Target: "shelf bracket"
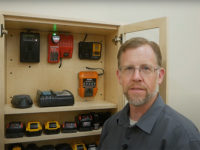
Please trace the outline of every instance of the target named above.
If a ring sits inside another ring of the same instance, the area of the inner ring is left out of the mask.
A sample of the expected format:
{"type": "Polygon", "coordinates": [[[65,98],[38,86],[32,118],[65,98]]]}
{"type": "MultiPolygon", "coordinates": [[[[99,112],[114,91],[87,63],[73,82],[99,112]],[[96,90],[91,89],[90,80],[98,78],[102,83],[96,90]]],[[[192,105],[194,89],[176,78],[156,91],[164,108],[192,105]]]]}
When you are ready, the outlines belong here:
{"type": "Polygon", "coordinates": [[[8,31],[4,29],[3,24],[1,24],[0,27],[0,37],[3,37],[4,34],[8,34],[8,31]]]}
{"type": "Polygon", "coordinates": [[[123,35],[121,33],[119,36],[115,36],[114,40],[113,38],[112,41],[116,46],[119,41],[121,45],[123,41],[123,35]]]}

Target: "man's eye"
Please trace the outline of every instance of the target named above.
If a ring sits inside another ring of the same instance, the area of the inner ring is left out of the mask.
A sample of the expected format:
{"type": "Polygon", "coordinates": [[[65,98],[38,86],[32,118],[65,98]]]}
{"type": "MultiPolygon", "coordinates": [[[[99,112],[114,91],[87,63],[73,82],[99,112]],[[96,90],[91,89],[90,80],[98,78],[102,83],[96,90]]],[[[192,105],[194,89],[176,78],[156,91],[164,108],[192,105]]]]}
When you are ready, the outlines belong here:
{"type": "Polygon", "coordinates": [[[140,69],[147,71],[150,71],[152,69],[148,66],[144,66],[140,69]]]}
{"type": "Polygon", "coordinates": [[[133,70],[133,67],[127,67],[124,69],[128,71],[129,70],[133,70]]]}

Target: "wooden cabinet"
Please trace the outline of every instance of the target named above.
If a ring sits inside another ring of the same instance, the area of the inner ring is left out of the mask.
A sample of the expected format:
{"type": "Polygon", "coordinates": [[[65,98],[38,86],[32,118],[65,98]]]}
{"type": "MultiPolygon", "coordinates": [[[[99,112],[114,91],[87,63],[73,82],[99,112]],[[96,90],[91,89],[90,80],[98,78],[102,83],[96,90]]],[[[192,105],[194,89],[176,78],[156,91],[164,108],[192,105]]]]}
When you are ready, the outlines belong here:
{"type": "MultiPolygon", "coordinates": [[[[124,37],[127,32],[143,30],[154,28],[160,28],[160,45],[162,49],[164,63],[164,67],[166,67],[166,18],[161,18],[124,26],[112,24],[75,20],[71,20],[60,18],[55,18],[36,16],[8,13],[2,13],[0,16],[1,31],[2,35],[0,38],[0,122],[1,126],[0,133],[0,149],[5,149],[5,144],[32,142],[38,142],[50,140],[56,141],[75,138],[93,136],[99,136],[102,129],[85,132],[69,133],[53,135],[43,135],[36,137],[10,138],[5,138],[5,125],[10,121],[21,121],[25,123],[29,121],[37,120],[43,122],[50,120],[57,120],[60,122],[67,120],[72,121],[75,116],[83,112],[98,111],[109,111],[116,112],[124,106],[124,100],[120,85],[119,85],[115,74],[117,69],[117,52],[121,42],[114,42],[115,37],[118,36],[124,37]],[[62,59],[62,67],[58,68],[59,64],[49,64],[47,61],[48,41],[47,37],[49,32],[52,32],[55,24],[57,28],[57,32],[73,34],[74,40],[74,47],[72,59],[62,59]],[[21,63],[19,59],[20,43],[20,32],[29,30],[35,32],[40,33],[40,63],[21,63]],[[71,106],[39,108],[36,103],[36,93],[38,89],[41,90],[53,90],[58,91],[66,89],[73,93],[75,100],[75,104],[71,106]],[[104,68],[104,75],[99,77],[98,82],[98,91],[96,97],[86,98],[81,98],[78,94],[78,72],[86,70],[86,66],[89,67],[100,68],[104,68]],[[78,57],[78,43],[84,39],[86,33],[88,35],[86,41],[102,42],[102,54],[100,60],[80,60],[78,57]],[[23,109],[16,109],[11,106],[11,97],[18,94],[26,94],[30,95],[34,103],[31,108],[23,109]],[[6,34],[2,33],[3,29],[9,32],[6,34]]],[[[162,96],[166,99],[166,78],[160,90],[162,96]]]]}

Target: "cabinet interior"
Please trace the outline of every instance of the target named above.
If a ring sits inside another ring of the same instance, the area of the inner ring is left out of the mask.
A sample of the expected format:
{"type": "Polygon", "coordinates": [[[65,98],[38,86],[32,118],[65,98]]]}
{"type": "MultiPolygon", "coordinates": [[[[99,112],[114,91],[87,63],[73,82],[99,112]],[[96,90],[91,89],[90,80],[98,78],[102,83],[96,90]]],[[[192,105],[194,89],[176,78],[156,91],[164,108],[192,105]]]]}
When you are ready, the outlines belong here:
{"type": "MultiPolygon", "coordinates": [[[[117,85],[117,80],[115,73],[117,66],[117,46],[111,41],[118,33],[119,25],[113,25],[101,23],[97,23],[78,21],[68,21],[60,19],[29,17],[10,15],[4,15],[5,25],[5,29],[9,32],[5,37],[5,57],[3,61],[5,62],[5,83],[4,87],[5,95],[5,118],[4,125],[11,121],[21,121],[25,123],[29,121],[40,121],[43,123],[49,120],[57,120],[61,123],[65,121],[73,121],[75,116],[82,113],[105,111],[109,111],[113,113],[117,110],[118,106],[119,92],[115,91],[120,89],[117,85]],[[59,68],[59,63],[51,64],[47,62],[48,52],[48,34],[52,32],[56,24],[56,32],[73,35],[73,53],[72,58],[63,58],[61,68],[59,68]],[[58,107],[50,108],[37,108],[36,96],[37,90],[48,91],[46,90],[63,91],[65,88],[73,93],[75,101],[75,106],[58,107]],[[20,62],[20,32],[32,32],[40,34],[40,63],[24,63],[20,62]],[[82,98],[78,95],[78,89],[79,85],[78,72],[87,70],[86,67],[99,68],[104,68],[104,75],[98,77],[98,91],[96,97],[82,98]],[[78,43],[83,40],[86,34],[88,35],[86,41],[91,42],[101,42],[102,44],[101,58],[98,60],[80,60],[78,57],[78,43]],[[34,103],[32,108],[20,110],[11,107],[11,100],[14,95],[18,95],[20,94],[26,94],[30,95],[34,103]]],[[[72,134],[59,139],[56,138],[59,136],[49,137],[51,138],[45,137],[32,138],[34,142],[40,144],[49,142],[46,140],[53,140],[56,144],[66,140],[70,142],[78,140],[88,139],[88,141],[98,140],[101,130],[98,130],[91,134],[89,133],[77,133],[76,135],[72,134]]],[[[9,139],[5,138],[5,144],[9,144],[19,142],[27,144],[32,140],[25,140],[30,137],[25,137],[21,139],[9,139]]]]}
{"type": "MultiPolygon", "coordinates": [[[[160,37],[159,42],[163,56],[163,67],[167,70],[167,53],[166,18],[161,18],[123,26],[111,24],[58,18],[28,16],[6,13],[0,16],[0,21],[4,24],[4,28],[9,32],[2,38],[0,38],[0,43],[4,43],[0,47],[0,68],[3,72],[0,73],[0,80],[2,81],[0,87],[0,97],[2,100],[0,103],[0,115],[2,116],[0,120],[4,127],[0,131],[0,135],[3,140],[0,141],[0,149],[4,149],[4,146],[15,143],[22,143],[26,145],[31,142],[35,143],[39,145],[44,145],[50,143],[55,144],[65,142],[72,143],[78,141],[82,141],[86,143],[95,142],[99,140],[99,136],[101,133],[101,129],[87,132],[79,132],[71,134],[61,134],[48,136],[44,135],[37,137],[27,137],[10,139],[5,137],[5,127],[7,123],[11,121],[21,121],[26,124],[29,121],[40,121],[43,123],[49,120],[58,120],[60,124],[64,121],[73,121],[78,114],[92,112],[104,112],[108,111],[114,113],[120,110],[124,105],[124,99],[121,88],[116,77],[117,63],[117,54],[120,43],[116,44],[112,41],[116,36],[122,33],[135,32],[148,29],[156,28],[160,28],[160,37]],[[73,35],[74,42],[73,47],[73,53],[72,58],[63,58],[61,68],[59,68],[59,63],[53,64],[48,63],[47,59],[48,55],[48,34],[54,31],[56,25],[57,33],[61,33],[73,35]],[[75,102],[74,106],[55,107],[41,108],[37,106],[36,99],[36,94],[37,90],[51,90],[60,91],[65,89],[70,91],[74,94],[75,102]],[[40,63],[20,63],[20,32],[29,32],[40,33],[40,63]],[[104,68],[104,75],[98,77],[98,91],[96,97],[82,98],[78,95],[79,80],[78,79],[78,72],[86,70],[86,66],[96,68],[104,68]],[[86,34],[88,34],[86,41],[91,42],[102,42],[102,47],[101,58],[98,60],[80,60],[78,57],[78,43],[83,40],[86,34]],[[20,94],[26,94],[30,95],[34,103],[32,107],[27,109],[21,109],[13,108],[11,104],[11,100],[13,96],[20,94]]],[[[163,83],[160,88],[160,92],[162,97],[167,101],[167,83],[165,78],[163,83]]]]}

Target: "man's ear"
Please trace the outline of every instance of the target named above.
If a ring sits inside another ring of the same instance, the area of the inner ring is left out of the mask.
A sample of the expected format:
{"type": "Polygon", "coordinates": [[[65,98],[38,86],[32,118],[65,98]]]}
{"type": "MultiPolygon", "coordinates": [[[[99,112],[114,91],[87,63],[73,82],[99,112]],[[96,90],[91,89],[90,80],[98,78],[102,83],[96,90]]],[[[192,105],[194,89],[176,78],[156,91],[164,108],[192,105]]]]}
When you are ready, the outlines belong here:
{"type": "Polygon", "coordinates": [[[160,68],[159,73],[158,83],[161,84],[163,81],[165,73],[165,69],[164,68],[160,68]]]}
{"type": "Polygon", "coordinates": [[[121,74],[119,70],[119,68],[116,72],[117,77],[120,84],[122,83],[121,78],[121,74]]]}

